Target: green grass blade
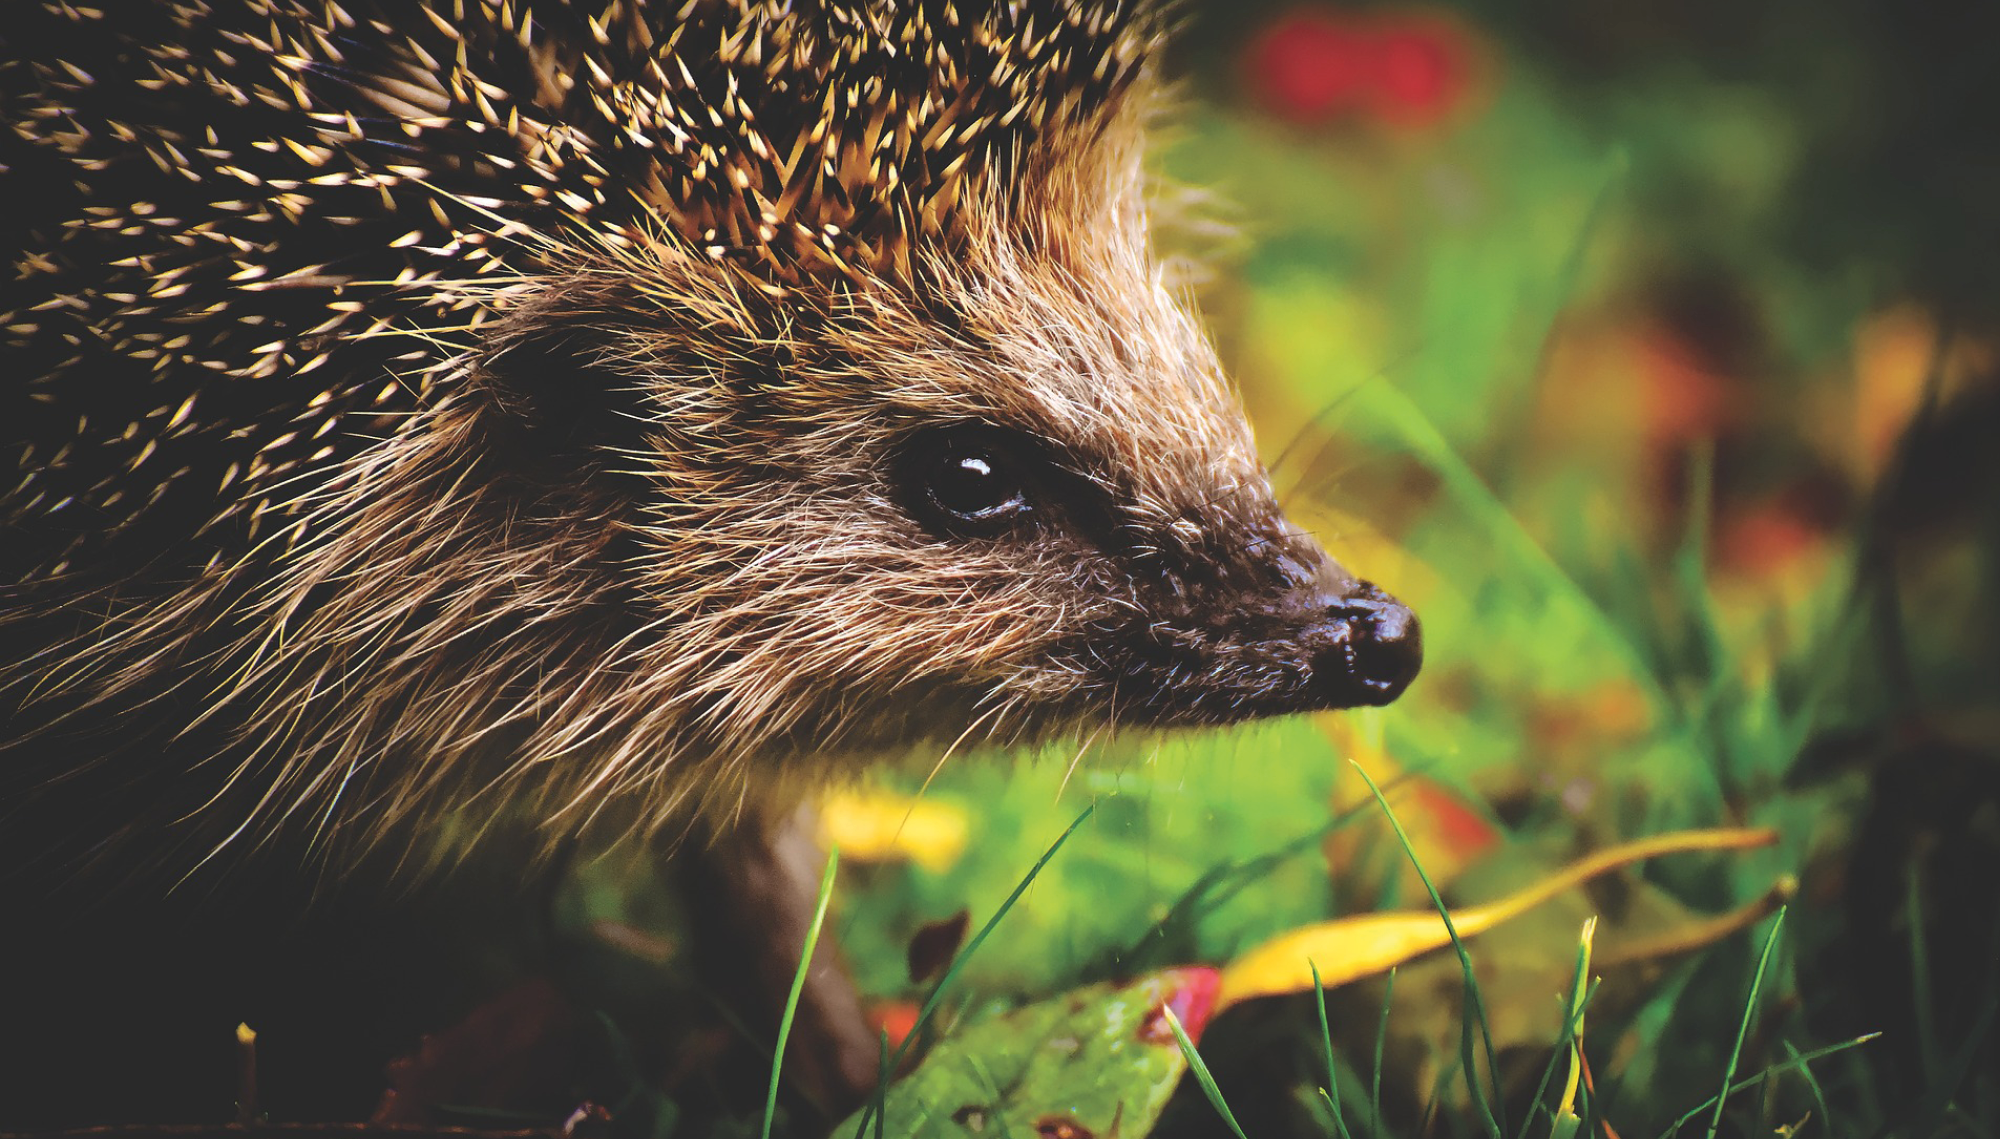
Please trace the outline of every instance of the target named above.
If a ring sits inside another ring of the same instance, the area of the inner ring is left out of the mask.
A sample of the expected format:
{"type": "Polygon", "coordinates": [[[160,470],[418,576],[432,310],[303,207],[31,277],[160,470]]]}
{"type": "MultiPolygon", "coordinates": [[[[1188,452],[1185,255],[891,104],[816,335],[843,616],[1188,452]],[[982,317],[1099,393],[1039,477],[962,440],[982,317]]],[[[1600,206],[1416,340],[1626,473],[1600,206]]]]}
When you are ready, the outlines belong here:
{"type": "Polygon", "coordinates": [[[762,1139],[770,1139],[785,1050],[806,979],[827,912],[838,866],[839,854],[837,845],[830,848],[813,915],[806,934],[800,962],[796,970],[784,1008],[773,1053],[761,1133],[762,1139]]]}
{"type": "Polygon", "coordinates": [[[1683,1127],[1730,1096],[1754,1087],[1771,1077],[1791,1070],[1803,1068],[1816,1060],[1848,1050],[1878,1038],[1882,1034],[1874,1032],[1797,1055],[1790,1059],[1767,1067],[1757,1074],[1729,1086],[1721,1093],[1692,1108],[1659,1134],[1658,1139],[1670,1139],[1683,1127]]]}
{"type": "Polygon", "coordinates": [[[1167,1022],[1198,1084],[1237,1139],[1248,1139],[1227,1104],[1206,1065],[1169,1004],[1160,1006],[1167,1022]]]}
{"type": "Polygon", "coordinates": [[[1325,1088],[1318,1089],[1321,1100],[1326,1103],[1334,1121],[1334,1131],[1338,1139],[1349,1139],[1339,1108],[1334,1096],[1328,1094],[1325,1088]]]}
{"type": "Polygon", "coordinates": [[[1574,1038],[1581,1025],[1584,1007],[1596,986],[1587,981],[1589,959],[1589,942],[1580,940],[1574,965],[1571,986],[1564,1003],[1565,1014],[1563,1026],[1529,1104],[1528,1114],[1516,1134],[1516,1139],[1525,1139],[1539,1111],[1546,1110],[1543,1101],[1564,1050],[1574,1038]]]}
{"type": "Polygon", "coordinates": [[[1381,1104],[1381,1085],[1383,1062],[1389,1017],[1397,973],[1397,969],[1393,966],[1387,974],[1381,1012],[1379,1017],[1374,1047],[1371,1083],[1371,1133],[1374,1139],[1379,1139],[1384,1134],[1381,1104]]]}
{"type": "Polygon", "coordinates": [[[1476,1020],[1483,1045],[1489,1078],[1497,1082],[1499,1075],[1487,1014],[1469,956],[1441,896],[1417,857],[1402,826],[1379,789],[1361,764],[1350,762],[1367,784],[1424,885],[1445,926],[1461,966],[1467,1002],[1474,1015],[1471,1019],[1461,1017],[1461,1063],[1465,1073],[1466,1085],[1486,1131],[1494,1139],[1501,1139],[1505,1130],[1504,1115],[1497,1111],[1497,1101],[1490,1102],[1480,1082],[1471,1044],[1471,1020],[1476,1020]]]}
{"type": "MultiPolygon", "coordinates": [[[[1809,1067],[1801,1065],[1798,1069],[1812,1096],[1822,1131],[1829,1135],[1837,1135],[1842,1134],[1834,1124],[1831,1111],[1818,1078],[1813,1074],[1809,1067]]],[[[1784,1041],[1784,1046],[1790,1060],[1799,1061],[1801,1054],[1789,1041],[1784,1041]]]]}
{"type": "Polygon", "coordinates": [[[1786,915],[1786,907],[1779,907],[1759,955],[1758,962],[1746,1000],[1735,1042],[1726,1065],[1723,1080],[1723,1091],[1714,1099],[1714,1110],[1706,1131],[1707,1139],[1713,1139],[1718,1134],[1722,1117],[1740,1058],[1740,1054],[1756,1012],[1758,1000],[1771,955],[1783,926],[1786,915]]]}
{"type": "MultiPolygon", "coordinates": [[[[1580,1081],[1577,1091],[1577,1103],[1574,1115],[1567,1117],[1579,1123],[1578,1132],[1586,1137],[1600,1133],[1602,1120],[1596,1098],[1592,1093],[1587,1083],[1580,1081]]],[[[1559,1124],[1566,1118],[1560,1116],[1556,1118],[1559,1124]]]]}
{"type": "Polygon", "coordinates": [[[1549,1060],[1539,1081],[1534,1096],[1528,1101],[1531,1105],[1529,1115],[1523,1119],[1516,1135],[1517,1139],[1525,1139],[1539,1112],[1555,1119],[1555,1114],[1543,1102],[1557,1066],[1582,1025],[1586,1008],[1597,991],[1599,981],[1590,981],[1579,999],[1573,991],[1569,999],[1571,1003],[1565,1006],[1569,1011],[1562,1032],[1553,1046],[1549,1060]]]}
{"type": "Polygon", "coordinates": [[[1326,992],[1320,981],[1315,963],[1309,960],[1308,964],[1314,984],[1315,1002],[1327,1075],[1327,1087],[1322,1090],[1332,1109],[1337,1139],[1349,1139],[1339,1099],[1338,1078],[1326,1006],[1326,992]]]}
{"type": "MultiPolygon", "coordinates": [[[[886,1095],[893,1078],[888,1032],[884,1028],[879,1034],[878,1063],[878,1083],[869,1107],[875,1124],[875,1139],[883,1139],[886,1095]]],[[[863,1128],[857,1128],[856,1139],[860,1139],[863,1128]]]]}

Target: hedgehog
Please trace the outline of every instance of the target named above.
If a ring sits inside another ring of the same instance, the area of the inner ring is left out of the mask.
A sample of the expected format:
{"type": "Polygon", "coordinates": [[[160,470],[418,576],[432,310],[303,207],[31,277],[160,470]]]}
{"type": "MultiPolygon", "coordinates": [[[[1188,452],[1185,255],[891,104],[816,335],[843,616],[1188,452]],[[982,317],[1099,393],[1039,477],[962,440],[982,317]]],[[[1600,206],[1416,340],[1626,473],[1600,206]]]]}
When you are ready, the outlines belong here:
{"type": "Polygon", "coordinates": [[[1167,267],[1151,248],[1144,133],[1165,100],[1158,65],[1169,17],[1145,0],[192,0],[117,6],[54,0],[16,6],[0,33],[0,176],[11,270],[0,284],[0,340],[17,474],[0,499],[9,538],[0,551],[0,855],[58,894],[104,871],[179,887],[260,860],[341,870],[376,857],[400,869],[449,866],[506,838],[546,853],[582,834],[654,839],[755,831],[818,783],[874,762],[1114,730],[1189,727],[1394,700],[1420,667],[1420,627],[1405,607],[1339,565],[1280,510],[1231,386],[1167,267]]]}

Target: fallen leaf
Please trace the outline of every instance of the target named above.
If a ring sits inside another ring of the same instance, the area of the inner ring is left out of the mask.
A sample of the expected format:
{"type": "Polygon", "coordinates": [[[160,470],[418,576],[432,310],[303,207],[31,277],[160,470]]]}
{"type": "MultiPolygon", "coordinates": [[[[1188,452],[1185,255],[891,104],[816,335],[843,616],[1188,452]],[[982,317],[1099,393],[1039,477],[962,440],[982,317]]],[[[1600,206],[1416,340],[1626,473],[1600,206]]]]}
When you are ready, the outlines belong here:
{"type": "MultiPolygon", "coordinates": [[[[1242,955],[1223,971],[1218,1009],[1257,997],[1312,990],[1315,964],[1322,987],[1332,987],[1376,974],[1450,943],[1450,935],[1438,912],[1427,910],[1359,915],[1304,927],[1280,935],[1242,955]]],[[[1596,852],[1499,901],[1460,910],[1452,915],[1452,923],[1461,939],[1473,937],[1606,871],[1667,853],[1765,846],[1777,840],[1776,832],[1766,829],[1718,829],[1669,833],[1634,841],[1596,852]]]]}
{"type": "MultiPolygon", "coordinates": [[[[1109,1139],[1147,1134],[1185,1072],[1186,1061],[1166,1021],[1168,1007],[1195,1039],[1216,1011],[1217,970],[1199,966],[1162,970],[1129,982],[1092,985],[961,1027],[942,1040],[916,1071],[889,1089],[882,1110],[883,1134],[897,1138],[1036,1135],[1047,1139],[1109,1139]]],[[[865,1109],[834,1129],[838,1139],[857,1139],[865,1109]]]]}

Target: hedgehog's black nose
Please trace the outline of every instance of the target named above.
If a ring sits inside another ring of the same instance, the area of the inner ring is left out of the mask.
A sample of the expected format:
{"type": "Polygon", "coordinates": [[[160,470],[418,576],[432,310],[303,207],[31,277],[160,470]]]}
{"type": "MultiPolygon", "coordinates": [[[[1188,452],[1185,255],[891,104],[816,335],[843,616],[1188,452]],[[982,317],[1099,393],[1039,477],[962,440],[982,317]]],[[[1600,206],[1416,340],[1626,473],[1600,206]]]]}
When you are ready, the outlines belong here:
{"type": "Polygon", "coordinates": [[[1314,685],[1332,706],[1384,706],[1398,697],[1418,674],[1422,661],[1422,640],[1419,620],[1408,608],[1373,585],[1361,581],[1345,592],[1328,599],[1325,612],[1333,635],[1327,645],[1315,654],[1313,665],[1314,685]]]}

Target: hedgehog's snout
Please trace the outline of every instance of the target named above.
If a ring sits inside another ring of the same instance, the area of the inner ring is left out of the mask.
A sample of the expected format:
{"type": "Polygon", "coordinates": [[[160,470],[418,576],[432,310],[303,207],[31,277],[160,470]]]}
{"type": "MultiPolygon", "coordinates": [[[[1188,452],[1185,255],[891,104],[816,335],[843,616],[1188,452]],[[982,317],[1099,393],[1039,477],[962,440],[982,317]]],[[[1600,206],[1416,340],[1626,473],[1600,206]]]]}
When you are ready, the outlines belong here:
{"type": "Polygon", "coordinates": [[[1389,704],[1401,696],[1420,672],[1423,654],[1421,624],[1409,608],[1373,584],[1355,578],[1308,536],[1287,526],[1280,519],[1242,546],[1245,556],[1226,564],[1231,573],[1191,590],[1174,580],[1171,590],[1156,597],[1144,623],[1109,662],[1119,665],[1119,715],[1162,723],[1225,724],[1266,716],[1389,704]]]}
{"type": "Polygon", "coordinates": [[[1419,673],[1423,654],[1420,622],[1410,609],[1371,583],[1346,580],[1340,588],[1323,590],[1319,604],[1323,623],[1311,663],[1311,684],[1328,706],[1381,706],[1394,701],[1419,673]]]}

